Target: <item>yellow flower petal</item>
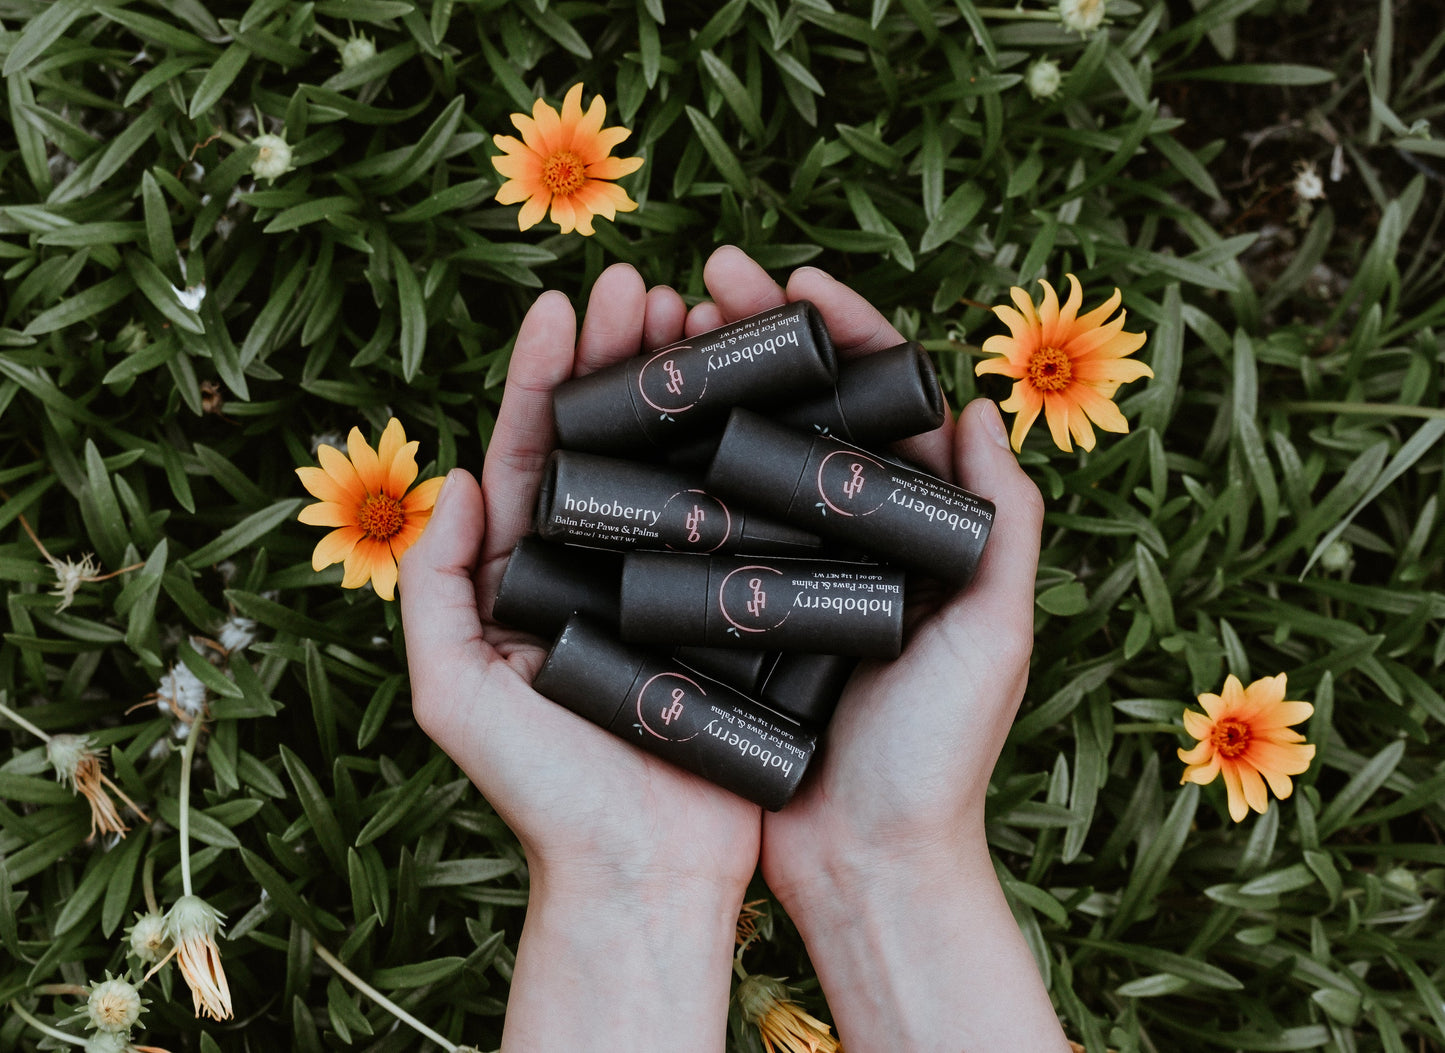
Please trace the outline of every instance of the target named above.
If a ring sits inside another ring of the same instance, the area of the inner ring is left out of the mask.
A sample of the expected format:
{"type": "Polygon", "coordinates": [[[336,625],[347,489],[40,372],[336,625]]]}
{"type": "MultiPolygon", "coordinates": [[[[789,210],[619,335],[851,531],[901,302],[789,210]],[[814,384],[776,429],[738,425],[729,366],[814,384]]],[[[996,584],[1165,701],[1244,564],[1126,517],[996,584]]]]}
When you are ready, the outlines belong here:
{"type": "Polygon", "coordinates": [[[984,354],[998,356],[975,364],[976,375],[1001,374],[1019,381],[1002,409],[1012,411],[1028,406],[1032,412],[1022,426],[1016,417],[1011,441],[1017,450],[1036,417],[1040,401],[1020,399],[1019,384],[1038,394],[1052,439],[1061,450],[1071,451],[1076,442],[1084,451],[1095,448],[1095,426],[1109,432],[1128,432],[1128,423],[1111,400],[1119,385],[1153,373],[1142,361],[1123,364],[1121,360],[1144,345],[1144,334],[1122,332],[1123,316],[1107,321],[1120,302],[1119,290],[1104,306],[1079,317],[1083,293],[1076,276],[1069,274],[1069,299],[1061,306],[1052,284],[1039,280],[1044,293],[1037,308],[1022,287],[1009,290],[1014,306],[998,305],[992,311],[1009,328],[1009,336],[990,336],[983,345],[984,354]]]}

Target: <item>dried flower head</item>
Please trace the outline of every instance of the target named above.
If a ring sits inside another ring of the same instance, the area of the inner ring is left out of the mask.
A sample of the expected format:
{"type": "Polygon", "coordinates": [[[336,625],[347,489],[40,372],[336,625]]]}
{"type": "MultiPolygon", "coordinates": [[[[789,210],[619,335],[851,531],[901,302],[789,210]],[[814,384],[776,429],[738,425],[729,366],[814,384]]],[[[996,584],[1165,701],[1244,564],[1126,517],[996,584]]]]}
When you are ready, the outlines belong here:
{"type": "Polygon", "coordinates": [[[1236,823],[1243,820],[1251,808],[1262,815],[1268,808],[1267,785],[1279,799],[1287,799],[1293,791],[1290,777],[1308,770],[1316,749],[1288,727],[1306,719],[1314,712],[1311,703],[1285,700],[1286,674],[1273,677],[1262,678],[1244,687],[1236,676],[1229,675],[1220,694],[1204,693],[1197,697],[1206,714],[1186,710],[1183,717],[1185,730],[1200,742],[1190,750],[1178,749],[1179,758],[1187,765],[1180,781],[1207,784],[1222,774],[1226,786],[1230,816],[1236,823]]]}
{"type": "Polygon", "coordinates": [[[385,428],[375,451],[355,427],[348,436],[348,457],[326,444],[317,449],[321,467],[296,468],[301,483],[320,502],[304,507],[297,518],[303,523],[336,528],[318,543],[313,554],[313,569],[319,571],[336,562],[344,562],[343,588],[358,588],[370,582],[379,597],[392,601],[397,580],[397,561],[421,535],[445,478],[426,479],[407,492],[419,471],[416,461],[417,441],[407,442],[402,423],[393,417],[385,428]]]}
{"type": "Polygon", "coordinates": [[[208,691],[200,678],[181,662],[176,662],[160,680],[155,696],[157,707],[164,713],[172,713],[185,723],[191,723],[204,712],[208,691]]]}
{"type": "Polygon", "coordinates": [[[1321,199],[1325,196],[1325,185],[1313,162],[1303,161],[1297,161],[1295,167],[1296,174],[1292,184],[1292,188],[1296,196],[1302,201],[1309,201],[1321,199]]]}
{"type": "Polygon", "coordinates": [[[258,150],[251,164],[252,173],[255,179],[266,179],[272,183],[281,176],[294,169],[292,161],[292,148],[283,137],[268,133],[259,135],[251,140],[251,145],[256,146],[258,150]]]}
{"type": "Polygon", "coordinates": [[[231,997],[215,939],[223,916],[198,896],[186,895],[177,900],[165,917],[165,930],[174,945],[171,954],[176,956],[181,974],[192,991],[194,1012],[198,1017],[205,1016],[215,1020],[229,1019],[234,1015],[231,997]]]}
{"type": "Polygon", "coordinates": [[[759,975],[748,975],[738,985],[735,996],[745,1018],[758,1027],[763,1046],[770,1053],[837,1053],[842,1049],[828,1025],[812,1016],[788,997],[788,988],[779,980],[759,975]]]}
{"type": "Polygon", "coordinates": [[[507,205],[525,202],[518,216],[519,229],[526,231],[549,213],[563,233],[578,232],[586,236],[593,233],[592,217],[597,214],[611,220],[617,212],[633,211],[637,206],[624,190],[611,182],[636,170],[644,163],[640,157],[620,158],[610,156],[611,151],[631,134],[629,129],[618,126],[602,128],[606,105],[598,95],[584,115],[581,107],[582,85],[576,84],[568,91],[560,114],[542,99],[536,100],[531,117],[517,113],[511,118],[523,138],[498,135],[492,140],[504,154],[493,158],[493,165],[506,180],[495,195],[498,202],[507,205]]]}
{"type": "Polygon", "coordinates": [[[760,933],[759,924],[760,920],[767,917],[766,912],[758,908],[767,902],[764,898],[746,902],[742,906],[736,923],[735,942],[740,947],[745,947],[757,939],[760,933]]]}
{"type": "Polygon", "coordinates": [[[256,640],[256,624],[254,620],[237,615],[232,615],[220,628],[217,641],[228,654],[244,649],[256,640]]]}
{"type": "Polygon", "coordinates": [[[129,828],[121,819],[115,804],[107,792],[107,788],[135,811],[143,821],[149,821],[144,812],[102,770],[100,757],[89,737],[69,734],[56,734],[49,737],[46,743],[47,756],[59,782],[85,797],[91,808],[91,837],[98,832],[124,834],[129,828]]]}
{"type": "Polygon", "coordinates": [[[1059,18],[1065,28],[1084,34],[1090,34],[1101,25],[1106,15],[1107,0],[1059,0],[1058,7],[1059,18]]]}
{"type": "Polygon", "coordinates": [[[143,1005],[142,999],[134,986],[122,979],[111,978],[107,973],[107,980],[93,984],[87,1004],[88,1027],[104,1032],[127,1034],[129,1030],[139,1019],[143,1005]]]}
{"type": "Polygon", "coordinates": [[[363,35],[357,35],[346,40],[340,47],[340,59],[343,69],[349,69],[374,57],[376,53],[374,41],[363,35]]]}
{"type": "Polygon", "coordinates": [[[170,946],[170,939],[166,931],[165,917],[158,913],[136,914],[137,919],[129,933],[129,941],[132,953],[144,963],[150,964],[163,960],[170,946]]]}
{"type": "Polygon", "coordinates": [[[131,1045],[128,1035],[118,1032],[101,1031],[89,1036],[84,1045],[84,1053],[128,1053],[135,1048],[131,1045]]]}
{"type": "Polygon", "coordinates": [[[68,558],[60,559],[50,558],[49,562],[57,580],[49,594],[60,597],[60,602],[56,607],[57,612],[66,610],[71,604],[80,585],[93,579],[98,569],[92,554],[85,554],[78,563],[68,558]]]}
{"type": "Polygon", "coordinates": [[[1062,83],[1062,73],[1058,63],[1046,58],[1041,58],[1036,60],[1027,67],[1025,74],[1025,86],[1033,98],[1041,100],[1053,98],[1058,92],[1062,83]]]}
{"type": "Polygon", "coordinates": [[[1094,449],[1095,437],[1091,422],[1106,431],[1127,433],[1129,423],[1111,400],[1121,384],[1154,374],[1147,364],[1127,358],[1145,344],[1144,334],[1123,332],[1125,313],[1107,322],[1122,300],[1118,288],[1100,308],[1081,316],[1082,290],[1076,278],[1070,273],[1070,297],[1061,308],[1052,285],[1041,280],[1045,296],[1037,309],[1021,287],[1010,290],[1015,307],[996,306],[993,313],[1009,327],[1010,335],[994,335],[984,342],[982,351],[994,356],[975,365],[976,374],[998,373],[1017,381],[1001,409],[1016,414],[1010,439],[1016,451],[1040,412],[1044,412],[1053,441],[1064,451],[1072,450],[1070,435],[1086,450],[1094,449]]]}

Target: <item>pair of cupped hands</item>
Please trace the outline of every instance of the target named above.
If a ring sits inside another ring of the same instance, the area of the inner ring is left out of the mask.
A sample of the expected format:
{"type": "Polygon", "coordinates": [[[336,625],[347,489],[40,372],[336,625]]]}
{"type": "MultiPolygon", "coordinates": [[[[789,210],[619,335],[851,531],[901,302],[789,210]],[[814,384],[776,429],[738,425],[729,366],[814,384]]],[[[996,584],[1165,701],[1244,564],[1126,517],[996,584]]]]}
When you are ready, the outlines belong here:
{"type": "Polygon", "coordinates": [[[580,330],[566,295],[545,291],[528,312],[517,335],[503,398],[479,482],[462,468],[450,472],[423,536],[400,561],[401,604],[417,721],[469,776],[524,845],[535,893],[540,884],[606,906],[663,889],[672,903],[681,891],[719,911],[735,912],[759,862],[768,887],[800,925],[819,898],[839,896],[840,882],[885,885],[899,870],[932,873],[963,849],[984,853],[983,814],[988,781],[1024,691],[1033,636],[1034,585],[1042,519],[1042,498],[1015,460],[995,405],[980,398],[936,430],[896,445],[898,454],[995,503],[996,517],[978,573],[965,589],[911,602],[910,628],[902,656],[888,663],[865,661],[849,683],[798,795],[773,814],[639,750],[537,694],[530,685],[545,657],[547,643],[492,621],[491,608],[511,550],[531,526],[543,466],[554,445],[551,393],[563,381],[787,302],[809,299],[821,313],[841,358],[864,355],[899,343],[902,336],[863,296],[816,268],[798,268],[783,288],[739,249],[724,246],[708,260],[703,276],[712,299],[689,309],[670,287],[648,288],[633,267],[614,264],[595,281],[580,330]]]}

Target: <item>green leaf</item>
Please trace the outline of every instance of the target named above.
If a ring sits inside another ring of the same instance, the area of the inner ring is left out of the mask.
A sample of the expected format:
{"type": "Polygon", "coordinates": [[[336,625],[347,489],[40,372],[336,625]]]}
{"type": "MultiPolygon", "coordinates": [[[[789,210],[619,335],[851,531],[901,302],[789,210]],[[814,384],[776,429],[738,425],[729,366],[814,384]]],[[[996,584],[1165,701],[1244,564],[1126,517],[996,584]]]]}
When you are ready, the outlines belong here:
{"type": "Polygon", "coordinates": [[[181,561],[186,567],[197,570],[218,562],[254,544],[281,524],[295,515],[304,502],[300,499],[283,499],[247,517],[240,522],[224,531],[213,540],[181,561]]]}
{"type": "Polygon", "coordinates": [[[947,243],[964,230],[982,208],[986,200],[984,192],[977,184],[969,182],[964,184],[953,191],[945,201],[938,215],[926,228],[920,240],[919,251],[926,254],[947,243]]]}
{"type": "Polygon", "coordinates": [[[204,76],[192,96],[186,115],[193,120],[207,113],[224,95],[251,57],[251,51],[240,43],[231,43],[204,76]]]}
{"type": "Polygon", "coordinates": [[[279,747],[281,759],[294,786],[303,809],[327,858],[338,871],[344,868],[347,846],[334,812],[318,781],[298,756],[281,743],[279,747]]]}
{"type": "Polygon", "coordinates": [[[689,105],[685,107],[686,115],[703,147],[719,173],[738,194],[746,197],[751,195],[750,180],[730,148],[726,144],[714,125],[702,111],[689,105]]]}
{"type": "Polygon", "coordinates": [[[1329,802],[1319,817],[1318,822],[1321,839],[1326,838],[1349,823],[1349,821],[1394,772],[1403,758],[1406,744],[1403,740],[1396,740],[1385,747],[1369,760],[1329,802]]]}
{"type": "Polygon", "coordinates": [[[0,74],[7,79],[20,74],[61,37],[74,21],[95,9],[92,0],[54,0],[33,17],[23,21],[24,27],[11,48],[0,74]]]}
{"type": "Polygon", "coordinates": [[[426,342],[427,330],[426,305],[421,287],[411,263],[401,248],[392,243],[393,271],[395,276],[400,316],[400,333],[399,348],[403,378],[410,383],[419,373],[426,342]]]}

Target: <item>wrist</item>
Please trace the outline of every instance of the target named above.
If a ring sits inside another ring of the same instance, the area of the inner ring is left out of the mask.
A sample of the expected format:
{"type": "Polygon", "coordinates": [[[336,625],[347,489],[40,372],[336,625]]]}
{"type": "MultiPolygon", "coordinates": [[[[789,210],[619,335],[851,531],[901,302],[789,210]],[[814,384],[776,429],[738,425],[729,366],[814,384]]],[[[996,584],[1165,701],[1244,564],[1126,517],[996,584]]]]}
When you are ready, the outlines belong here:
{"type": "Polygon", "coordinates": [[[844,1046],[852,1053],[886,1050],[1028,1049],[1042,1053],[1063,1053],[1068,1049],[1034,960],[1014,920],[981,836],[922,846],[885,862],[879,853],[827,860],[811,880],[778,896],[807,944],[844,1046]]]}
{"type": "Polygon", "coordinates": [[[688,1035],[687,1047],[702,1050],[724,1048],[736,920],[745,888],[730,882],[644,873],[606,875],[575,871],[533,883],[509,997],[503,1050],[561,1049],[609,1051],[617,1048],[618,1036],[627,1035],[627,1048],[640,1053],[678,1049],[678,1035],[688,1035]]]}

